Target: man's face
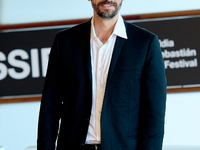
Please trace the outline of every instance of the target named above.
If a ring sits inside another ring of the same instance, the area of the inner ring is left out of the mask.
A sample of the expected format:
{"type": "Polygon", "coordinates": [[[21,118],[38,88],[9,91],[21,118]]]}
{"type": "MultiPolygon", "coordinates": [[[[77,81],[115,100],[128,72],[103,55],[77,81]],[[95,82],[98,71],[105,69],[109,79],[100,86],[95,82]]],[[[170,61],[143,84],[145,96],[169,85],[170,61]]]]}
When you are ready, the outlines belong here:
{"type": "Polygon", "coordinates": [[[91,0],[92,5],[94,10],[98,16],[104,19],[111,19],[117,15],[120,9],[122,4],[122,0],[91,0]]]}

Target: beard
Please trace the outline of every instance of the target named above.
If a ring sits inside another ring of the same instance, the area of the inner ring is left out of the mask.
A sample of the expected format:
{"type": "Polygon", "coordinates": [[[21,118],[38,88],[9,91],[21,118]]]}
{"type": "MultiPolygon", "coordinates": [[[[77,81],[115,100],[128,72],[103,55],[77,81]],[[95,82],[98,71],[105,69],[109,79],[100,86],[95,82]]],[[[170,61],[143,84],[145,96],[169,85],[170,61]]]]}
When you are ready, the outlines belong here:
{"type": "Polygon", "coordinates": [[[112,1],[108,1],[106,0],[105,2],[101,2],[97,4],[97,5],[92,2],[92,0],[91,0],[92,4],[92,6],[97,15],[103,19],[107,19],[107,20],[111,19],[117,15],[121,7],[122,3],[122,0],[119,5],[116,3],[112,1]],[[113,10],[109,10],[101,11],[100,9],[101,5],[102,5],[104,4],[109,4],[113,5],[115,9],[113,10]]]}

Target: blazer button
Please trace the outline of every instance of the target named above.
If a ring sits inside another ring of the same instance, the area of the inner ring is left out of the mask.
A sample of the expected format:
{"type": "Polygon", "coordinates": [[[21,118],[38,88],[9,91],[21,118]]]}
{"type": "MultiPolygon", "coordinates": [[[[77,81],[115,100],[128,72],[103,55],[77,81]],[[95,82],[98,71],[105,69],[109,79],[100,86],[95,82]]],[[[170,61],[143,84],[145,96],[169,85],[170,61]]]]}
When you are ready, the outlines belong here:
{"type": "Polygon", "coordinates": [[[81,142],[80,147],[84,147],[85,145],[86,144],[82,143],[81,142]]]}
{"type": "Polygon", "coordinates": [[[86,117],[85,121],[89,121],[91,119],[87,118],[86,117]]]}

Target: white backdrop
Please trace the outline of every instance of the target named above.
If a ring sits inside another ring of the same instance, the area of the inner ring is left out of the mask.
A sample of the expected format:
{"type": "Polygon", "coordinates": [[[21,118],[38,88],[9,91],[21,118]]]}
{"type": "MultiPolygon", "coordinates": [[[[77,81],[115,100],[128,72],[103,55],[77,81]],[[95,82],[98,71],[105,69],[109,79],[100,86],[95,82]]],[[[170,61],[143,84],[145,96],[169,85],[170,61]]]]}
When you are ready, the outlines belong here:
{"type": "MultiPolygon", "coordinates": [[[[89,0],[0,0],[0,5],[3,7],[0,10],[0,24],[14,24],[18,23],[37,22],[60,20],[67,20],[85,18],[90,18],[93,14],[89,0]]],[[[151,13],[163,12],[176,11],[189,10],[200,9],[200,0],[124,0],[123,5],[121,10],[121,14],[124,15],[142,14],[151,13]]]]}
{"type": "MultiPolygon", "coordinates": [[[[86,0],[36,0],[0,0],[0,24],[10,24],[34,22],[77,19],[84,18],[88,18],[92,16],[91,4],[86,0]]],[[[166,122],[164,144],[166,146],[200,146],[200,121],[199,117],[200,111],[199,107],[200,105],[200,92],[193,92],[189,93],[184,93],[168,94],[167,99],[166,122]]],[[[6,150],[23,150],[27,147],[32,146],[36,146],[38,117],[40,102],[32,102],[28,103],[4,104],[0,104],[0,146],[4,146],[6,150]]],[[[122,15],[129,15],[150,13],[159,12],[200,9],[200,0],[170,0],[166,1],[156,0],[142,0],[138,1],[134,0],[124,0],[121,12],[122,15]]]]}

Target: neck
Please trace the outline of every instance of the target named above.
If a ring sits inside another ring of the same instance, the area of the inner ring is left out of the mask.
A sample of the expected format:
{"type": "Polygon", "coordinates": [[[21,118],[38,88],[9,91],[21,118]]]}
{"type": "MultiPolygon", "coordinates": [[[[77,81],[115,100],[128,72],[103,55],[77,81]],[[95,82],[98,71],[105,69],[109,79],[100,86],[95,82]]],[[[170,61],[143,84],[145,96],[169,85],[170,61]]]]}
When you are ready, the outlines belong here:
{"type": "Polygon", "coordinates": [[[94,22],[94,26],[96,35],[101,41],[102,43],[106,43],[106,42],[113,32],[114,28],[118,18],[119,14],[117,14],[114,18],[110,19],[103,19],[97,15],[95,13],[93,17],[94,22]]]}

